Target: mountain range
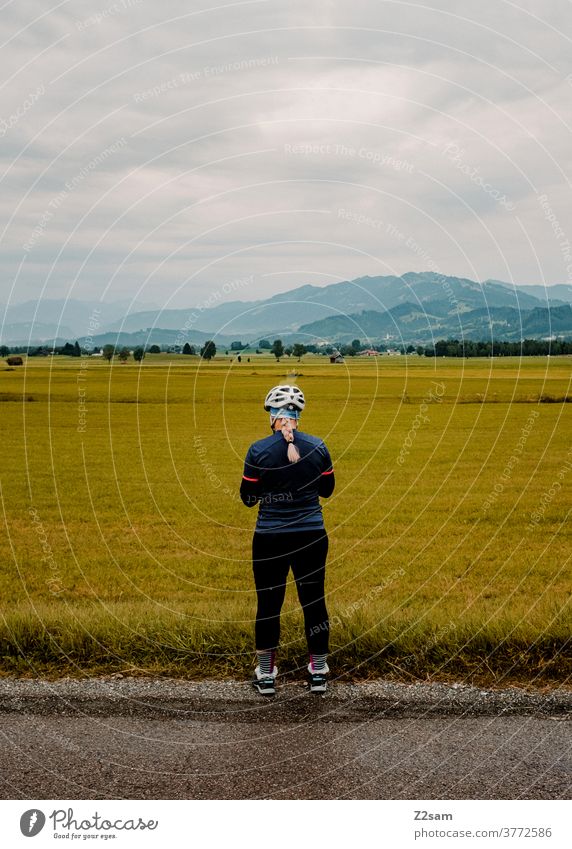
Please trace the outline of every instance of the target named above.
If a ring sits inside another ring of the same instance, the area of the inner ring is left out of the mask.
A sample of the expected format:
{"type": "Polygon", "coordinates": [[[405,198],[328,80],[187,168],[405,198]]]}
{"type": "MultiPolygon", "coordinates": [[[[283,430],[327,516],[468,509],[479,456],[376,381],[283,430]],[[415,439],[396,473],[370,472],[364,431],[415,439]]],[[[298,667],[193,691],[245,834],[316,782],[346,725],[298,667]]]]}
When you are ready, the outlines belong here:
{"type": "Polygon", "coordinates": [[[28,302],[0,310],[4,323],[0,338],[1,344],[31,344],[84,340],[89,335],[89,319],[94,309],[99,309],[97,332],[92,331],[92,345],[111,343],[120,345],[201,343],[211,337],[222,346],[228,346],[233,339],[248,342],[280,336],[284,342],[344,342],[356,338],[372,343],[387,342],[426,344],[439,338],[498,339],[544,338],[556,335],[572,337],[572,285],[566,284],[551,286],[515,285],[496,280],[476,281],[428,272],[412,272],[399,276],[367,276],[323,286],[305,285],[269,298],[252,301],[230,301],[208,309],[198,307],[164,310],[141,304],[142,310],[129,301],[101,304],[77,300],[28,302]]]}
{"type": "Polygon", "coordinates": [[[488,307],[465,311],[461,313],[444,315],[441,309],[441,302],[426,302],[421,308],[418,304],[404,303],[385,312],[365,311],[358,315],[331,317],[302,326],[297,333],[308,342],[335,340],[340,343],[347,343],[356,338],[369,343],[384,342],[390,344],[430,344],[440,339],[453,338],[479,341],[493,338],[497,340],[516,341],[527,338],[542,339],[556,336],[572,338],[572,306],[568,304],[547,308],[536,307],[528,310],[519,310],[512,307],[488,307]]]}

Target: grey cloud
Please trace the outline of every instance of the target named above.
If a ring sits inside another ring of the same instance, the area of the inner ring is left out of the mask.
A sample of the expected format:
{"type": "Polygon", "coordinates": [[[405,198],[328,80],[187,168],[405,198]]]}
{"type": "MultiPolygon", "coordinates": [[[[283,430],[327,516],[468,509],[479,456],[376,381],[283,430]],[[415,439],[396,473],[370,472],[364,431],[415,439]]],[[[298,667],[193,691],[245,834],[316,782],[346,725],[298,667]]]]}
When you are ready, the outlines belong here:
{"type": "MultiPolygon", "coordinates": [[[[12,219],[3,237],[3,278],[10,281],[24,258],[19,291],[21,299],[37,295],[50,272],[49,296],[63,296],[74,277],[87,298],[97,296],[115,271],[114,297],[128,297],[148,274],[148,298],[166,298],[188,277],[182,298],[224,278],[255,273],[248,297],[260,297],[287,285],[390,271],[424,270],[429,255],[445,273],[540,282],[541,269],[549,282],[568,282],[565,264],[536,194],[545,193],[563,222],[571,194],[562,173],[570,169],[569,52],[570,18],[563,3],[530,2],[520,12],[515,5],[442,2],[437,10],[369,0],[348,3],[256,2],[195,14],[199,5],[172,1],[164,8],[144,0],[87,0],[52,11],[2,49],[3,68],[15,78],[0,91],[2,146],[0,212],[4,221],[12,219]],[[502,196],[513,202],[533,246],[524,238],[513,213],[498,202],[502,196]],[[27,110],[21,105],[39,85],[46,90],[27,110]],[[462,153],[455,162],[445,150],[454,143],[462,153]],[[52,215],[25,250],[46,211],[52,215]],[[306,145],[317,152],[295,153],[292,148],[306,145]]],[[[47,9],[39,0],[3,10],[2,33],[6,39],[47,9]]]]}

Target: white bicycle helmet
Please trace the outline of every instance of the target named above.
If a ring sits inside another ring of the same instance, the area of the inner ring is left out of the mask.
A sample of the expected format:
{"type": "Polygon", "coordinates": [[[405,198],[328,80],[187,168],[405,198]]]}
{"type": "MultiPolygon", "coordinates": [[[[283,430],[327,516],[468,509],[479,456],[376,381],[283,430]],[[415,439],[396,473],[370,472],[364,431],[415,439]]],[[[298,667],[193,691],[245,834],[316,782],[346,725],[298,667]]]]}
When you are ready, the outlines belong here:
{"type": "Polygon", "coordinates": [[[271,409],[284,408],[301,412],[304,408],[305,404],[304,394],[300,388],[294,385],[277,385],[270,390],[267,395],[264,402],[264,409],[269,412],[271,409]]]}

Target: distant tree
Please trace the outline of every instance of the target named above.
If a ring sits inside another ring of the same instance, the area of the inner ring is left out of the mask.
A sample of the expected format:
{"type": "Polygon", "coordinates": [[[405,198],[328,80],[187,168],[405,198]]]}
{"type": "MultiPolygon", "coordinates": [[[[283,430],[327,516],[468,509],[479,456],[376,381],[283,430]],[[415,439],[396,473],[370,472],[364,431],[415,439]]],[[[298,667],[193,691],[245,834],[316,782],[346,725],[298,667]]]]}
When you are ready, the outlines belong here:
{"type": "Polygon", "coordinates": [[[238,363],[241,363],[242,359],[240,355],[238,355],[237,358],[238,363]]]}
{"type": "Polygon", "coordinates": [[[158,354],[162,353],[160,348],[157,344],[154,344],[149,347],[149,353],[152,354],[158,354]]]}
{"type": "Polygon", "coordinates": [[[115,354],[115,348],[112,344],[104,345],[102,355],[103,353],[103,358],[110,362],[115,354]]]}
{"type": "Polygon", "coordinates": [[[265,339],[261,339],[259,342],[259,347],[262,349],[270,349],[273,347],[272,346],[269,340],[265,339]]]}
{"type": "Polygon", "coordinates": [[[424,346],[419,345],[416,349],[417,353],[419,356],[423,356],[425,352],[425,349],[422,347],[424,346]]]}
{"type": "Polygon", "coordinates": [[[76,356],[75,351],[75,347],[71,343],[67,342],[60,350],[61,355],[70,356],[76,356]]]}
{"type": "Polygon", "coordinates": [[[78,342],[77,339],[74,345],[74,351],[72,355],[72,356],[79,357],[81,356],[81,350],[78,342]]]}
{"type": "Polygon", "coordinates": [[[287,346],[284,350],[284,354],[289,357],[293,354],[292,353],[293,350],[291,346],[287,346]]]}
{"type": "Polygon", "coordinates": [[[10,349],[5,345],[1,345],[0,348],[0,357],[4,358],[8,356],[10,352],[10,349]]]}
{"type": "Polygon", "coordinates": [[[231,350],[235,351],[240,349],[241,351],[244,346],[242,342],[243,341],[233,341],[231,344],[231,350]]]}
{"type": "Polygon", "coordinates": [[[351,347],[357,352],[361,350],[361,343],[359,339],[353,339],[351,343],[351,347]]]}
{"type": "Polygon", "coordinates": [[[208,340],[201,349],[200,354],[201,357],[209,362],[216,354],[216,346],[213,340],[208,340]]]}
{"type": "Polygon", "coordinates": [[[305,355],[307,351],[305,346],[300,343],[295,343],[293,347],[292,352],[293,356],[297,357],[299,362],[301,361],[301,357],[305,355]]]}
{"type": "Polygon", "coordinates": [[[128,359],[130,355],[130,351],[127,347],[123,347],[119,352],[118,354],[120,361],[124,364],[128,359]]]}
{"type": "Polygon", "coordinates": [[[139,346],[134,349],[133,355],[134,359],[136,362],[140,362],[144,359],[145,355],[145,351],[143,347],[139,346]]]}
{"type": "Polygon", "coordinates": [[[271,349],[272,354],[273,353],[276,358],[277,362],[279,362],[281,357],[284,355],[284,349],[282,341],[283,340],[277,339],[273,342],[271,349]]]}
{"type": "Polygon", "coordinates": [[[194,350],[188,342],[187,341],[183,347],[182,353],[185,355],[190,355],[194,353],[194,350]]]}

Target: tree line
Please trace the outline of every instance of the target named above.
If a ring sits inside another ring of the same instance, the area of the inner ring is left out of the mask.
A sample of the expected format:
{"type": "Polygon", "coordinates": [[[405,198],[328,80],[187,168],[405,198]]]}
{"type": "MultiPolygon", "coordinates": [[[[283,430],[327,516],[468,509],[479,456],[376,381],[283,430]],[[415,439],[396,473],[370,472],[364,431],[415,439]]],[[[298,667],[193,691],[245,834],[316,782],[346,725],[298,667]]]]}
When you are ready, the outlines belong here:
{"type": "MultiPolygon", "coordinates": [[[[395,348],[403,354],[414,354],[427,357],[456,357],[525,356],[572,355],[572,340],[552,339],[526,339],[518,342],[502,341],[482,341],[447,339],[437,341],[431,345],[403,345],[395,348]]],[[[55,347],[41,346],[14,346],[0,345],[0,357],[24,353],[31,357],[55,354],[79,358],[83,354],[100,354],[109,361],[116,357],[123,363],[132,357],[137,362],[141,362],[147,353],[160,354],[162,349],[159,345],[137,346],[131,351],[128,347],[108,344],[101,348],[86,349],[80,347],[79,341],[55,347]]],[[[354,356],[367,347],[381,353],[388,349],[384,344],[365,345],[358,339],[354,339],[350,344],[322,345],[296,343],[285,347],[281,339],[269,340],[261,339],[256,348],[256,354],[265,350],[274,355],[278,363],[283,356],[300,358],[309,353],[331,354],[338,350],[343,356],[354,356]]],[[[207,340],[199,349],[187,342],[179,351],[185,355],[198,355],[208,361],[216,357],[217,349],[214,340],[207,340]]],[[[230,344],[230,353],[240,359],[240,351],[254,346],[237,341],[230,344]]],[[[169,346],[162,346],[165,351],[174,352],[169,346]]],[[[225,354],[230,354],[227,348],[225,354]]]]}
{"type": "Polygon", "coordinates": [[[438,356],[458,357],[523,356],[558,355],[567,355],[572,354],[572,340],[546,339],[527,339],[516,342],[492,340],[488,341],[480,341],[450,339],[437,341],[434,345],[423,347],[419,346],[415,349],[418,354],[430,357],[438,356]]]}

